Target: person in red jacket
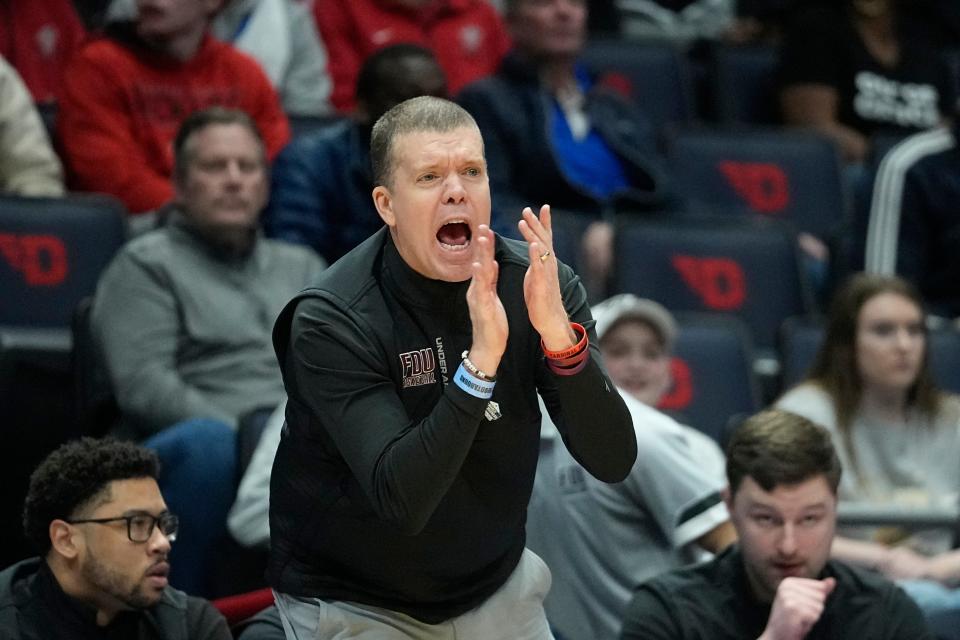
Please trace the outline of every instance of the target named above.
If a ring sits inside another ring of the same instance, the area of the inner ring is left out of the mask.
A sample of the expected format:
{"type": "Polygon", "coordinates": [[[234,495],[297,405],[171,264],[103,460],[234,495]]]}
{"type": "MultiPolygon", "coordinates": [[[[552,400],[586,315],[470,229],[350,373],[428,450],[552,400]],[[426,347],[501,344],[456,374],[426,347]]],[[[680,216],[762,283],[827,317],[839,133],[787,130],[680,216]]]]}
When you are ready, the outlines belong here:
{"type": "Polygon", "coordinates": [[[494,72],[510,46],[509,37],[498,13],[487,0],[351,0],[350,2],[320,1],[314,3],[314,12],[318,28],[328,50],[330,71],[334,84],[331,101],[341,112],[354,109],[354,90],[359,69],[367,56],[385,46],[400,43],[418,44],[432,50],[445,73],[452,96],[467,84],[494,72]]]}
{"type": "Polygon", "coordinates": [[[85,30],[70,0],[0,0],[0,53],[17,71],[30,91],[34,101],[38,103],[57,102],[64,79],[64,69],[67,62],[86,36],[85,30]]]}
{"type": "Polygon", "coordinates": [[[139,12],[136,22],[109,27],[104,37],[87,42],[68,64],[58,123],[59,131],[74,190],[105,192],[119,198],[133,214],[155,209],[172,198],[173,138],[181,122],[191,113],[213,105],[239,109],[250,115],[263,135],[271,160],[290,138],[288,122],[267,76],[252,58],[207,34],[208,25],[222,0],[137,0],[139,12]]]}

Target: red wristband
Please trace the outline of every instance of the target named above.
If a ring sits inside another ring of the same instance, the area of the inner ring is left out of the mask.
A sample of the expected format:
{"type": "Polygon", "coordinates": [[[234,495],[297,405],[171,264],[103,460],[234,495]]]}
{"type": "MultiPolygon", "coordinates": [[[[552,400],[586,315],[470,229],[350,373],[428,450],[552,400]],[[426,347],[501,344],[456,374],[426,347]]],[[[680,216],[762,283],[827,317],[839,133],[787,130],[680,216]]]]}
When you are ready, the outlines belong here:
{"type": "Polygon", "coordinates": [[[559,359],[547,359],[548,363],[554,366],[565,367],[574,367],[588,357],[589,353],[589,349],[585,349],[569,358],[559,359]]]}
{"type": "Polygon", "coordinates": [[[570,324],[575,333],[579,332],[580,337],[578,342],[570,348],[559,351],[554,351],[548,350],[541,339],[541,347],[546,357],[551,360],[562,360],[570,358],[584,351],[588,345],[588,336],[586,331],[582,325],[572,321],[570,324]]]}
{"type": "Polygon", "coordinates": [[[589,359],[589,351],[584,351],[583,356],[576,365],[569,367],[562,367],[557,365],[554,360],[546,360],[547,366],[555,375],[566,376],[572,376],[581,371],[586,365],[589,359]]]}

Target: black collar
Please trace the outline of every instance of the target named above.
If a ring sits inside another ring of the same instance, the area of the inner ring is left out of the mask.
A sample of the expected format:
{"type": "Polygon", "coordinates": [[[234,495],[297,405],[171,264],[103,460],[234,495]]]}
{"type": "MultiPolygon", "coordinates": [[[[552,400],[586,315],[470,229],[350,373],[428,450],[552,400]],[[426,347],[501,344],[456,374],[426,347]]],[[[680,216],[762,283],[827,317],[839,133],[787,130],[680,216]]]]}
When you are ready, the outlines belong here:
{"type": "Polygon", "coordinates": [[[120,611],[107,626],[97,625],[97,608],[65,593],[47,563],[43,560],[40,564],[36,578],[37,593],[51,616],[51,624],[55,624],[65,633],[51,637],[105,639],[110,638],[135,637],[141,620],[146,612],[138,610],[120,611]]]}
{"type": "Polygon", "coordinates": [[[399,298],[414,306],[433,310],[440,313],[462,309],[464,313],[468,313],[466,305],[466,291],[471,281],[452,282],[430,279],[417,272],[406,263],[401,256],[388,232],[383,251],[383,277],[385,285],[399,298]]]}

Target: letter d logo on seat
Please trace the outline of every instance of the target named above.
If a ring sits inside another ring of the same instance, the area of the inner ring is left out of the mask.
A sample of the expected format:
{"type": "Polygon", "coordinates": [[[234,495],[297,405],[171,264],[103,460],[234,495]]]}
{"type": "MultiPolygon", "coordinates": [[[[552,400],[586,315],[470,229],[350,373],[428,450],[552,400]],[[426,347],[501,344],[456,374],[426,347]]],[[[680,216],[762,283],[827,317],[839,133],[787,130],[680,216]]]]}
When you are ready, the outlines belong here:
{"type": "Polygon", "coordinates": [[[702,301],[708,309],[720,311],[734,311],[740,309],[746,299],[746,280],[741,266],[732,259],[724,257],[698,257],[676,254],[671,259],[672,265],[680,274],[685,283],[702,301]]]}

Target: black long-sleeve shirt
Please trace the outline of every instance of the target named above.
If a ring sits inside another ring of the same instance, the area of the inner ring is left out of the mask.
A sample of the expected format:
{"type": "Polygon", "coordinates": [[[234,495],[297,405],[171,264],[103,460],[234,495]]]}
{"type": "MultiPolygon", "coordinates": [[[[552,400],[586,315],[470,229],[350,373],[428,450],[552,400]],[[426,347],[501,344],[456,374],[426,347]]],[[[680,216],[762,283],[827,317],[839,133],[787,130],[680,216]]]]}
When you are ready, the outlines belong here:
{"type": "Polygon", "coordinates": [[[96,608],[65,593],[44,559],[31,558],[12,565],[0,573],[0,638],[10,640],[230,640],[232,635],[223,616],[207,601],[187,595],[170,587],[165,589],[159,602],[147,608],[121,611],[105,626],[98,625],[96,608]]]}
{"type": "MultiPolygon", "coordinates": [[[[620,638],[626,640],[737,640],[758,638],[766,627],[771,611],[771,603],[760,602],[754,597],[745,571],[743,556],[738,546],[732,546],[714,559],[699,565],[661,574],[638,587],[626,612],[620,638]]],[[[817,622],[805,636],[806,640],[846,640],[852,638],[875,640],[933,640],[920,609],[900,588],[880,576],[831,560],[821,572],[819,578],[834,577],[837,585],[826,600],[824,610],[817,622]]]]}
{"type": "MultiPolygon", "coordinates": [[[[484,416],[489,403],[445,382],[452,378],[473,338],[465,296],[468,284],[429,280],[406,266],[384,229],[323,273],[318,285],[290,303],[279,319],[273,336],[289,396],[287,422],[272,472],[270,509],[271,555],[268,577],[277,590],[294,595],[361,602],[402,612],[429,623],[450,619],[478,605],[503,584],[516,565],[525,544],[525,516],[536,467],[541,419],[536,396],[538,388],[573,455],[597,478],[612,482],[624,479],[633,464],[637,449],[628,411],[603,370],[595,343],[587,366],[574,376],[555,376],[545,365],[538,335],[529,322],[522,291],[529,258],[524,244],[497,238],[498,293],[508,315],[509,335],[493,397],[502,417],[490,421],[484,416]]],[[[585,294],[572,270],[561,264],[561,292],[570,318],[584,325],[596,343],[585,294]]]]}

